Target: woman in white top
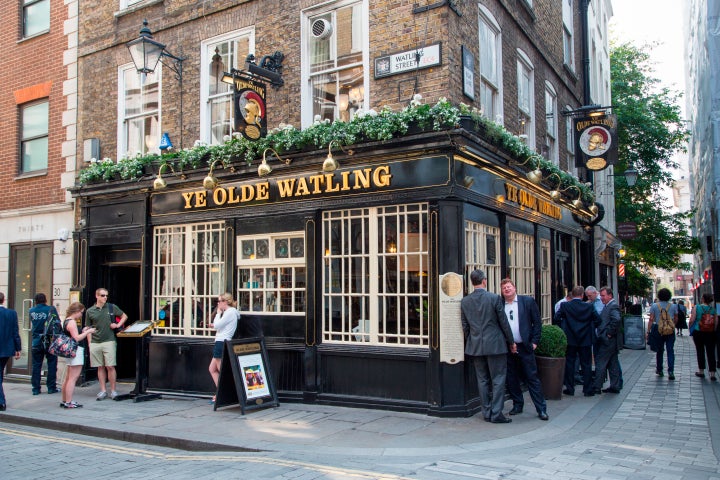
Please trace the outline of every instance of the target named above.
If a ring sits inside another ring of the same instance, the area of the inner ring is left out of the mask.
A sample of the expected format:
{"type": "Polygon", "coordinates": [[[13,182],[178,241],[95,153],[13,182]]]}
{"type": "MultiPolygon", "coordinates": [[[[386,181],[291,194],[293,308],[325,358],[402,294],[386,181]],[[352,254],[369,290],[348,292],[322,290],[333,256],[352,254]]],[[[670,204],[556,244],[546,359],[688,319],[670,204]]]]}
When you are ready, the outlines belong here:
{"type": "MultiPolygon", "coordinates": [[[[209,366],[209,371],[217,389],[224,343],[224,341],[232,339],[236,329],[239,317],[239,313],[235,307],[235,301],[230,293],[225,293],[219,296],[214,319],[210,326],[216,329],[216,333],[212,359],[209,366]]],[[[213,396],[213,403],[215,400],[215,396],[213,396]]]]}

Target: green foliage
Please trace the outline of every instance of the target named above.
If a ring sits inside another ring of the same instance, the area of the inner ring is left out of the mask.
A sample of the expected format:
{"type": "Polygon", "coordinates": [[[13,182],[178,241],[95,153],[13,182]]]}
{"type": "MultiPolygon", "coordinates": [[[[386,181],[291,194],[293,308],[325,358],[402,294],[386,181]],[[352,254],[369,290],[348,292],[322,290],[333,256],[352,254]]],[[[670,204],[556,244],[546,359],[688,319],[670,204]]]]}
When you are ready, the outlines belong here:
{"type": "Polygon", "coordinates": [[[626,275],[628,290],[628,295],[635,296],[650,296],[652,289],[652,278],[640,270],[633,264],[626,264],[626,275]]]}
{"type": "MultiPolygon", "coordinates": [[[[628,267],[636,265],[672,270],[679,268],[681,254],[695,252],[699,246],[696,239],[688,235],[688,221],[693,215],[693,211],[676,213],[670,211],[666,194],[673,181],[671,171],[678,166],[672,159],[673,154],[684,151],[689,134],[680,115],[679,102],[681,95],[666,88],[659,88],[659,80],[653,77],[653,70],[647,51],[651,46],[639,47],[627,43],[611,47],[612,106],[618,119],[619,153],[618,163],[615,167],[615,202],[617,222],[632,221],[637,223],[639,233],[635,239],[622,241],[628,254],[624,257],[628,267]],[[628,187],[622,174],[630,165],[639,171],[639,177],[635,186],[628,187]]],[[[633,275],[628,277],[628,286],[631,293],[645,289],[647,276],[635,268],[633,275]]]]}
{"type": "Polygon", "coordinates": [[[301,131],[291,125],[283,124],[269,132],[267,136],[256,141],[249,141],[236,132],[218,145],[208,145],[196,140],[194,147],[175,152],[123,158],[116,163],[112,159],[94,160],[79,175],[80,185],[104,180],[109,181],[119,177],[123,179],[138,179],[142,177],[146,165],[168,163],[178,172],[206,167],[216,161],[227,167],[236,162],[244,162],[249,165],[260,159],[267,148],[272,148],[280,154],[310,148],[317,149],[326,148],[332,140],[337,145],[347,146],[365,141],[385,141],[405,135],[411,126],[438,131],[459,127],[462,117],[469,118],[477,131],[482,133],[485,139],[492,144],[503,149],[528,170],[540,169],[549,181],[558,183],[553,187],[566,190],[573,186],[577,191],[570,192],[574,199],[578,191],[582,200],[588,204],[594,202],[595,198],[592,189],[534,152],[518,137],[482,115],[481,111],[463,104],[455,106],[442,96],[434,105],[423,104],[421,95],[416,95],[407,107],[397,113],[386,107],[378,112],[374,110],[360,111],[350,122],[339,121],[331,122],[317,118],[312,126],[301,131]]]}
{"type": "Polygon", "coordinates": [[[535,355],[539,356],[557,358],[562,358],[566,356],[567,346],[567,338],[564,332],[559,326],[547,324],[541,326],[541,339],[535,351],[535,355]]]}

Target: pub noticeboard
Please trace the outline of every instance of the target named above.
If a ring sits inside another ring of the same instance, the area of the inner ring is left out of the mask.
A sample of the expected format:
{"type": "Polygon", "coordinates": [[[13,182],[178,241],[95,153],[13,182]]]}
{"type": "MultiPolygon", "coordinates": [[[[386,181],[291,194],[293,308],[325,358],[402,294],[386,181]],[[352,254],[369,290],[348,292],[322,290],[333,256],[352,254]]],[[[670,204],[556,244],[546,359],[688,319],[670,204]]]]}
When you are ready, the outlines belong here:
{"type": "Polygon", "coordinates": [[[220,373],[214,409],[226,406],[240,404],[242,415],[247,410],[279,405],[276,391],[271,377],[264,339],[256,337],[237,340],[226,340],[224,346],[220,373]]]}
{"type": "Polygon", "coordinates": [[[624,348],[641,350],[646,348],[645,322],[642,316],[634,315],[626,315],[623,319],[624,332],[623,344],[624,348]]]}

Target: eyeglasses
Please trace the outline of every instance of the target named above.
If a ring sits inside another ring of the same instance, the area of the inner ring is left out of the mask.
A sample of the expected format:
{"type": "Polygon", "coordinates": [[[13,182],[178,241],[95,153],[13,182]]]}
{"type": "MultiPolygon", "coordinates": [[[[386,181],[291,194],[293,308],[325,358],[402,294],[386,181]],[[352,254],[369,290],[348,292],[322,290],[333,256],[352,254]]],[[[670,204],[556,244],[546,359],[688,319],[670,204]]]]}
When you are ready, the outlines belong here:
{"type": "Polygon", "coordinates": [[[103,297],[108,297],[108,294],[101,294],[98,296],[103,297]]]}

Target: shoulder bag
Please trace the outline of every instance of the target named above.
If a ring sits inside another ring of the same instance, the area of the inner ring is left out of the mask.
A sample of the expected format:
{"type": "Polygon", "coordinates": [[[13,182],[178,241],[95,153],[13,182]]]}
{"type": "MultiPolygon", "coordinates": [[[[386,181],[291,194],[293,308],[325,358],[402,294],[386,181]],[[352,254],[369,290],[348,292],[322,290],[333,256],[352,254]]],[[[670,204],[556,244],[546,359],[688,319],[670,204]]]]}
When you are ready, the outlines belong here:
{"type": "Polygon", "coordinates": [[[65,333],[65,326],[70,319],[66,319],[63,325],[63,333],[62,333],[54,338],[48,349],[48,353],[65,358],[74,358],[77,352],[78,344],[74,339],[65,333]]]}

